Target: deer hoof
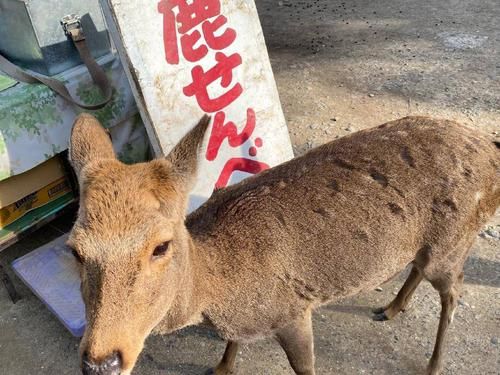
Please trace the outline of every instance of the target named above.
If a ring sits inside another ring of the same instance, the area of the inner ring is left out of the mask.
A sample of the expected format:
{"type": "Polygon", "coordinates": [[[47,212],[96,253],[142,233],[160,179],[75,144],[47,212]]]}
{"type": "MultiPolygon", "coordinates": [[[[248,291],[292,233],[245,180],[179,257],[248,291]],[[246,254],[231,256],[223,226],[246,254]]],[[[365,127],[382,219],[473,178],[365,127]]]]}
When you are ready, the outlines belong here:
{"type": "Polygon", "coordinates": [[[389,319],[385,313],[386,312],[382,312],[380,313],[375,313],[374,317],[373,315],[373,320],[376,321],[385,321],[389,320],[389,319]]]}
{"type": "Polygon", "coordinates": [[[213,368],[208,370],[203,374],[206,375],[231,375],[235,373],[232,371],[223,370],[215,368],[213,368]]]}
{"type": "Polygon", "coordinates": [[[426,372],[426,375],[440,375],[441,373],[442,372],[438,369],[428,368],[426,372]]]}
{"type": "Polygon", "coordinates": [[[371,313],[378,314],[384,313],[385,309],[384,307],[379,307],[381,308],[373,308],[371,311],[373,312],[371,313]]]}

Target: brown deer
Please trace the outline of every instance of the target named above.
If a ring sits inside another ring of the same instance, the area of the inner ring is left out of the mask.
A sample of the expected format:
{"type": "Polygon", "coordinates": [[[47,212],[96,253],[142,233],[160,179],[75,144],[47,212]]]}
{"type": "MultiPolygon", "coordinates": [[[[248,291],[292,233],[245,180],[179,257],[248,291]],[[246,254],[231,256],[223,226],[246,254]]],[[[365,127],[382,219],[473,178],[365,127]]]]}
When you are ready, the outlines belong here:
{"type": "Polygon", "coordinates": [[[445,335],[452,318],[463,281],[463,264],[478,232],[500,204],[500,152],[492,141],[472,130],[453,122],[422,117],[409,117],[356,133],[314,149],[306,154],[225,189],[217,190],[205,204],[185,219],[188,196],[196,177],[197,157],[209,120],[206,116],[180,142],[166,158],[133,165],[125,165],[116,159],[108,136],[96,119],[82,114],[76,121],[71,135],[70,158],[78,176],[81,193],[79,213],[68,242],[81,265],[82,292],[86,307],[87,328],[81,343],[81,366],[84,374],[130,374],[150,332],[168,333],[186,326],[202,323],[214,329],[228,344],[222,360],[212,372],[218,375],[232,373],[239,343],[271,336],[278,340],[296,374],[315,375],[311,313],[317,307],[364,290],[371,290],[412,264],[411,273],[394,300],[376,312],[376,320],[392,319],[406,307],[419,283],[426,278],[440,294],[442,309],[434,351],[427,369],[428,374],[440,374],[445,335]]]}

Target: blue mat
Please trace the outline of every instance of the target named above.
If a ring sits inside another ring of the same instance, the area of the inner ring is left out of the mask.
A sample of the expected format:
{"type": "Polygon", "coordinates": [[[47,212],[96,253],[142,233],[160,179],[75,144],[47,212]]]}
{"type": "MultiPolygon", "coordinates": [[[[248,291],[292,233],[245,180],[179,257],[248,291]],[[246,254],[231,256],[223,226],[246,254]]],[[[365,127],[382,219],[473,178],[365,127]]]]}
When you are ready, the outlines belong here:
{"type": "Polygon", "coordinates": [[[81,337],[85,329],[85,309],[80,290],[80,280],[78,266],[69,248],[65,244],[68,235],[64,235],[16,260],[12,264],[14,271],[23,281],[47,306],[75,337],[81,337]]]}

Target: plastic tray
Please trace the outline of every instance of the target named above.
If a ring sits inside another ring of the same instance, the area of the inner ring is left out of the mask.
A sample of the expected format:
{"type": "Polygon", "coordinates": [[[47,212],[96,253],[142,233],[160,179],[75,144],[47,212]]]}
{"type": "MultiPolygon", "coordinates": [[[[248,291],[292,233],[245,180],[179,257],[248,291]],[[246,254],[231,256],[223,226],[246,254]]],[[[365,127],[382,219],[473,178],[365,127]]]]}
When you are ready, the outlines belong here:
{"type": "Polygon", "coordinates": [[[14,261],[12,265],[15,272],[23,281],[47,306],[75,337],[81,337],[85,329],[85,309],[80,290],[80,280],[78,266],[70,250],[65,244],[68,235],[64,235],[14,261]]]}

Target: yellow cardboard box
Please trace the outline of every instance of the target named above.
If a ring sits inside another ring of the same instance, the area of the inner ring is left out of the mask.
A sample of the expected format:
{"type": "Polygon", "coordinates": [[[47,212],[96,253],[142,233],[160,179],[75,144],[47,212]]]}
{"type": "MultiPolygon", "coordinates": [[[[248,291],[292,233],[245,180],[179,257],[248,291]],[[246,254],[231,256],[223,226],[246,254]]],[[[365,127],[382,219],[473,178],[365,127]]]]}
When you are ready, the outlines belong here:
{"type": "Polygon", "coordinates": [[[0,182],[0,228],[3,228],[21,217],[31,210],[38,208],[54,200],[71,191],[70,185],[64,174],[63,166],[60,160],[56,157],[49,160],[36,167],[31,170],[7,179],[0,182]]]}

